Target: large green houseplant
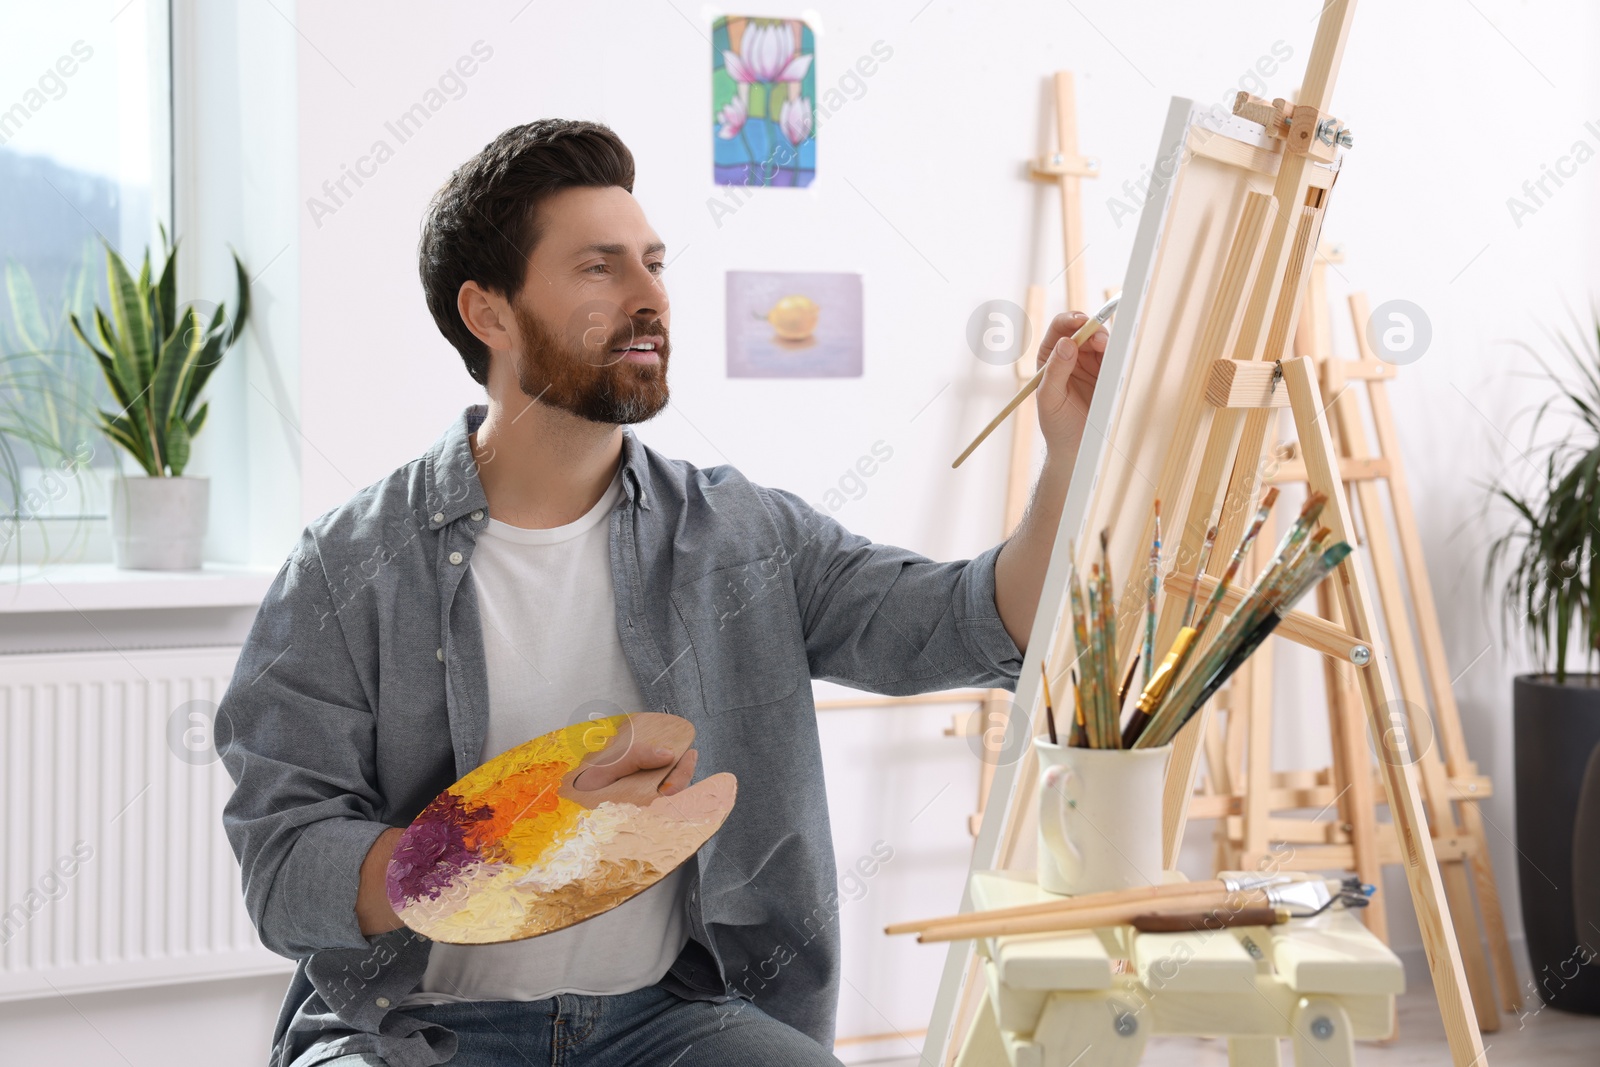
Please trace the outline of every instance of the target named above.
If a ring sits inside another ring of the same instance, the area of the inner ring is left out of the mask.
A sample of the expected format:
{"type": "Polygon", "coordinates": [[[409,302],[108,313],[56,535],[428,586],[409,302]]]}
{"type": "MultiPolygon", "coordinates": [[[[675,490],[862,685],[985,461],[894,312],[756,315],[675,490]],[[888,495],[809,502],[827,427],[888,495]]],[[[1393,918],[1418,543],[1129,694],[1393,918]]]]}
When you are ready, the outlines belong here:
{"type": "Polygon", "coordinates": [[[230,319],[225,305],[217,305],[208,322],[194,303],[179,306],[176,298],[177,248],[162,231],[164,262],[153,278],[148,248],[137,277],[108,243],[105,252],[110,313],[95,306],[91,333],[74,314],[70,323],[79,340],[95,355],[118,410],[99,412],[101,430],[142,468],[146,477],[116,478],[110,495],[114,559],[118,566],[139,569],[191,569],[199,567],[209,500],[209,480],[184,475],[194,439],[206,421],[210,404],[198,401],[202,388],[245,327],[249,309],[249,279],[236,253],[233,257],[237,285],[236,312],[230,319]]]}
{"type": "Polygon", "coordinates": [[[1523,919],[1535,987],[1547,1005],[1566,1010],[1600,1015],[1600,674],[1569,671],[1569,654],[1582,647],[1585,666],[1593,666],[1600,651],[1600,572],[1595,565],[1600,546],[1600,321],[1578,332],[1577,341],[1560,334],[1554,340],[1572,371],[1559,375],[1535,349],[1527,349],[1554,389],[1537,411],[1529,435],[1536,440],[1547,415],[1565,415],[1569,424],[1527,453],[1539,474],[1533,489],[1525,492],[1497,482],[1492,494],[1513,509],[1513,524],[1490,548],[1486,582],[1502,581],[1504,620],[1533,654],[1541,670],[1515,678],[1513,698],[1519,875],[1523,919]]]}

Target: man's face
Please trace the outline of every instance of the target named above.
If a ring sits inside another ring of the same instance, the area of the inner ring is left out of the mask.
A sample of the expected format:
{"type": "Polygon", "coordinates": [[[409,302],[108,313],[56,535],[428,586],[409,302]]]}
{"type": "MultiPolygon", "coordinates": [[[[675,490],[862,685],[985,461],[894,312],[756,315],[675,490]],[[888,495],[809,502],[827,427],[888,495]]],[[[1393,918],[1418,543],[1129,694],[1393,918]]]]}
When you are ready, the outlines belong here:
{"type": "Polygon", "coordinates": [[[624,424],[646,421],[664,409],[669,397],[667,381],[669,303],[659,275],[664,270],[665,250],[633,196],[621,187],[566,189],[544,200],[538,212],[543,232],[531,257],[522,289],[511,302],[521,344],[516,356],[519,387],[527,396],[594,422],[624,424]]]}

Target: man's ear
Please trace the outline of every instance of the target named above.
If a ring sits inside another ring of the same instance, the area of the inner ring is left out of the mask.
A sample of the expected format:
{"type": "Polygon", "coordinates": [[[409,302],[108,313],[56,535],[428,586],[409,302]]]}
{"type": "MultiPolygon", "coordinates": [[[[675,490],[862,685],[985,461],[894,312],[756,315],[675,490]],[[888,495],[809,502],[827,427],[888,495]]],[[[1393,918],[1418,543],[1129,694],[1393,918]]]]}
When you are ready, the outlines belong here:
{"type": "Polygon", "coordinates": [[[458,312],[468,329],[492,351],[510,351],[514,346],[514,318],[509,302],[503,296],[483,288],[475,281],[469,280],[463,283],[458,293],[458,312]]]}

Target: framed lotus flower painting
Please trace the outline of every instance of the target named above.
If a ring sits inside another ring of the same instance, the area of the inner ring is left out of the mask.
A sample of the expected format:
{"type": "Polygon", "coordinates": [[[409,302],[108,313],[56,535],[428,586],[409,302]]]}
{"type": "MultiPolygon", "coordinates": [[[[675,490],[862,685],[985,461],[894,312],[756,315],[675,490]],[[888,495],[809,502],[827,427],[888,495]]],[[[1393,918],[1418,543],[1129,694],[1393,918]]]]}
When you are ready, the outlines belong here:
{"type": "Polygon", "coordinates": [[[732,17],[716,19],[712,34],[714,182],[724,185],[806,187],[815,176],[816,83],[813,32],[802,20],[732,17]]]}
{"type": "Polygon", "coordinates": [[[863,317],[862,276],[856,273],[731,271],[726,274],[727,372],[729,377],[759,378],[860,377],[863,372],[863,317]]]}

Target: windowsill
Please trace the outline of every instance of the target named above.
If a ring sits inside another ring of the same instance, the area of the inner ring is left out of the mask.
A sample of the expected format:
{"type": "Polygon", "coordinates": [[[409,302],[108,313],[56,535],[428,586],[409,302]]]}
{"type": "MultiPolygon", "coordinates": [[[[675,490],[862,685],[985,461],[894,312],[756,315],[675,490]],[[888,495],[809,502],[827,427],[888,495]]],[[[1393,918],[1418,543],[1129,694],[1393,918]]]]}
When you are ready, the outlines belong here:
{"type": "Polygon", "coordinates": [[[0,567],[0,614],[217,607],[246,607],[258,605],[278,571],[239,565],[206,563],[199,571],[156,571],[119,569],[108,563],[0,567]]]}

